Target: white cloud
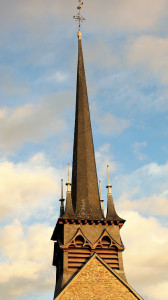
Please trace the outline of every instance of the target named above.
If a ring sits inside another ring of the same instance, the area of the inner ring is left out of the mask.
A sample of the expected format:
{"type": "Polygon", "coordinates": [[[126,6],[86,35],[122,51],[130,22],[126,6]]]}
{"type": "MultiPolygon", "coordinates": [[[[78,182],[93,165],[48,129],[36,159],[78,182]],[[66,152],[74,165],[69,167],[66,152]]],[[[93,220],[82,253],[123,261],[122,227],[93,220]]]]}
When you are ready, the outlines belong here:
{"type": "Polygon", "coordinates": [[[158,23],[160,15],[164,13],[164,10],[166,6],[166,1],[164,0],[159,1],[155,0],[148,0],[148,3],[144,0],[140,1],[128,0],[124,1],[120,0],[121,1],[114,1],[114,11],[113,8],[113,4],[111,7],[111,11],[113,11],[114,18],[114,22],[116,25],[125,27],[131,29],[133,26],[132,30],[142,30],[153,27],[154,26],[158,23]],[[115,10],[116,7],[116,12],[115,10]]]}
{"type": "Polygon", "coordinates": [[[57,94],[42,102],[37,104],[27,104],[19,107],[13,108],[7,108],[5,107],[0,109],[0,150],[6,153],[12,153],[16,149],[23,146],[25,143],[32,142],[37,143],[57,133],[59,133],[65,128],[66,124],[63,114],[65,114],[65,102],[67,107],[71,106],[72,94],[71,92],[66,92],[57,94]]]}
{"type": "Polygon", "coordinates": [[[117,57],[113,54],[112,50],[109,44],[107,44],[105,40],[101,40],[95,41],[96,40],[92,41],[88,41],[90,42],[86,44],[85,57],[87,58],[86,62],[91,66],[92,69],[93,64],[95,65],[97,69],[103,69],[107,68],[108,69],[112,68],[113,65],[116,65],[117,61],[117,57]]]}
{"type": "Polygon", "coordinates": [[[55,83],[58,82],[58,83],[65,82],[67,80],[68,76],[67,74],[60,71],[59,71],[55,72],[55,73],[51,75],[46,78],[46,81],[55,83]]]}
{"type": "Polygon", "coordinates": [[[167,255],[168,247],[168,229],[163,227],[153,218],[145,218],[141,216],[136,212],[132,212],[128,210],[120,212],[120,215],[127,220],[121,231],[121,235],[124,241],[126,248],[124,252],[124,263],[126,274],[128,281],[145,299],[154,300],[154,299],[161,300],[167,300],[167,295],[168,275],[167,271],[168,265],[168,259],[167,255]],[[159,290],[161,286],[163,290],[159,290]]]}
{"type": "Polygon", "coordinates": [[[153,36],[141,36],[130,42],[129,40],[128,53],[128,63],[133,66],[138,66],[144,74],[146,73],[156,77],[160,79],[161,83],[166,84],[168,83],[168,74],[167,70],[168,68],[168,38],[157,37],[153,36]]]}
{"type": "MultiPolygon", "coordinates": [[[[23,163],[13,163],[9,161],[5,160],[0,162],[0,176],[1,180],[0,195],[0,214],[1,218],[5,218],[9,216],[21,217],[22,219],[26,219],[27,217],[32,216],[38,219],[38,214],[47,208],[48,215],[50,215],[53,208],[53,202],[56,196],[58,197],[59,191],[60,189],[57,182],[59,178],[56,171],[51,167],[43,154],[37,154],[27,162],[23,163]]],[[[55,202],[55,214],[58,207],[55,202]]]]}
{"type": "MultiPolygon", "coordinates": [[[[28,87],[25,81],[24,83],[23,80],[18,80],[14,74],[12,69],[11,67],[6,65],[4,66],[1,65],[0,72],[0,84],[1,92],[6,100],[7,97],[9,97],[17,95],[17,96],[19,95],[22,97],[24,97],[28,95],[28,87]]],[[[4,100],[4,99],[0,99],[0,101],[4,100]]]]}
{"type": "Polygon", "coordinates": [[[97,119],[96,121],[99,126],[100,129],[103,133],[108,135],[113,134],[119,134],[130,126],[130,121],[125,119],[119,118],[109,113],[102,115],[99,118],[97,115],[97,119]]]}
{"type": "Polygon", "coordinates": [[[167,300],[168,294],[167,288],[168,284],[168,281],[167,281],[163,279],[163,282],[158,283],[154,283],[156,284],[152,286],[152,289],[151,286],[145,288],[146,294],[148,298],[149,299],[150,299],[148,295],[153,299],[162,300],[167,300]]]}
{"type": "MultiPolygon", "coordinates": [[[[104,3],[100,0],[92,0],[84,5],[82,13],[87,18],[87,22],[92,29],[103,27],[107,30],[113,28],[121,30],[129,29],[131,31],[148,29],[159,24],[160,17],[165,15],[166,7],[166,0],[148,0],[148,3],[144,0],[139,1],[129,0],[124,1],[120,0],[107,1],[104,3]],[[96,5],[96,14],[94,14],[95,10],[96,5]]],[[[15,2],[5,1],[2,6],[1,13],[1,24],[5,24],[15,22],[20,22],[26,26],[32,28],[36,25],[40,30],[40,26],[43,28],[49,26],[48,22],[44,22],[45,18],[52,18],[58,21],[62,17],[65,24],[71,16],[75,15],[76,1],[68,2],[63,2],[51,0],[47,3],[43,0],[38,0],[35,2],[32,0],[28,1],[30,2],[17,0],[15,2]]]]}
{"type": "Polygon", "coordinates": [[[167,195],[168,187],[168,161],[164,164],[160,165],[156,163],[152,163],[145,165],[129,174],[121,175],[114,178],[114,180],[115,190],[118,191],[119,198],[124,193],[128,194],[130,198],[130,200],[134,200],[143,198],[144,197],[149,197],[153,195],[161,195],[165,196],[167,195]],[[131,197],[130,193],[133,189],[135,192],[131,197]]]}
{"type": "Polygon", "coordinates": [[[102,180],[105,176],[107,179],[107,166],[108,164],[110,168],[110,172],[112,173],[117,170],[117,166],[116,162],[115,162],[110,150],[110,146],[109,144],[105,144],[101,146],[98,151],[97,150],[95,154],[96,158],[96,162],[98,171],[99,180],[100,178],[102,180]]]}
{"type": "Polygon", "coordinates": [[[138,211],[144,213],[146,213],[151,216],[168,216],[168,197],[166,197],[162,195],[153,195],[149,197],[144,197],[137,200],[130,200],[131,196],[129,194],[125,194],[125,192],[119,199],[119,208],[133,210],[138,211]]]}
{"type": "Polygon", "coordinates": [[[1,252],[5,261],[0,263],[0,273],[4,275],[0,277],[1,296],[4,300],[8,300],[20,295],[25,294],[31,291],[37,291],[39,295],[41,290],[42,294],[54,288],[54,282],[55,278],[54,273],[54,268],[51,267],[52,262],[53,244],[50,240],[53,229],[46,224],[38,224],[27,227],[22,225],[17,219],[11,224],[2,228],[1,227],[0,242],[1,252]]]}
{"type": "Polygon", "coordinates": [[[132,145],[133,151],[133,152],[138,160],[142,161],[146,159],[147,157],[143,152],[142,154],[142,149],[146,147],[147,146],[147,142],[136,142],[132,145]]]}

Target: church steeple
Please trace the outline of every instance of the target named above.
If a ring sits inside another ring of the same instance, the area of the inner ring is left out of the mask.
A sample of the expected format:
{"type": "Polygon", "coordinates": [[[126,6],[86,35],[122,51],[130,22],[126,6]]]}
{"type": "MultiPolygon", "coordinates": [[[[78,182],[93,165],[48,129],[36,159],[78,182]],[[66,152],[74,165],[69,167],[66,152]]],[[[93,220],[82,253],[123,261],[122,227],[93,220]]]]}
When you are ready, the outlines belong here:
{"type": "Polygon", "coordinates": [[[77,77],[76,100],[76,109],[75,126],[74,139],[73,158],[72,181],[72,201],[75,214],[77,218],[86,219],[102,219],[102,214],[100,206],[97,176],[93,142],[89,108],[87,90],[83,57],[82,48],[81,33],[79,28],[78,37],[78,58],[77,77]]]}
{"type": "MultiPolygon", "coordinates": [[[[72,192],[71,189],[71,183],[69,173],[69,163],[68,166],[68,174],[66,202],[65,212],[63,213],[63,206],[51,239],[55,242],[54,246],[53,265],[56,266],[56,283],[54,299],[56,299],[61,291],[75,275],[95,252],[111,270],[115,270],[122,280],[126,281],[123,265],[122,256],[122,252],[124,248],[120,235],[120,229],[125,221],[119,217],[115,211],[108,172],[108,205],[106,218],[104,217],[103,206],[103,202],[101,194],[101,185],[100,188],[100,196],[99,193],[95,157],[90,116],[87,89],[82,49],[81,33],[80,28],[80,22],[85,19],[81,17],[80,12],[82,5],[81,0],[79,0],[78,15],[74,18],[79,21],[78,40],[78,57],[77,70],[76,101],[75,125],[74,136],[72,173],[72,192]]],[[[66,298],[67,299],[73,298],[72,294],[66,298]]],[[[99,275],[99,280],[102,280],[101,275],[99,275]]]]}

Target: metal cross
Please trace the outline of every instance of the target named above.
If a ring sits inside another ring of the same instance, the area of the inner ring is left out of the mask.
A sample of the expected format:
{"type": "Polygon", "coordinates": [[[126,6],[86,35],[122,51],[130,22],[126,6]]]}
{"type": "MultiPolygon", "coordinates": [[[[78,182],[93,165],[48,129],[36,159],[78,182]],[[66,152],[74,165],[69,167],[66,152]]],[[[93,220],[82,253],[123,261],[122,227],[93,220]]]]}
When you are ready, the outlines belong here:
{"type": "Polygon", "coordinates": [[[83,2],[80,1],[82,0],[79,0],[79,6],[78,4],[77,8],[79,11],[77,15],[78,16],[73,16],[74,19],[79,21],[79,31],[80,29],[81,22],[85,20],[86,19],[82,17],[80,13],[81,7],[82,9],[83,2]]]}

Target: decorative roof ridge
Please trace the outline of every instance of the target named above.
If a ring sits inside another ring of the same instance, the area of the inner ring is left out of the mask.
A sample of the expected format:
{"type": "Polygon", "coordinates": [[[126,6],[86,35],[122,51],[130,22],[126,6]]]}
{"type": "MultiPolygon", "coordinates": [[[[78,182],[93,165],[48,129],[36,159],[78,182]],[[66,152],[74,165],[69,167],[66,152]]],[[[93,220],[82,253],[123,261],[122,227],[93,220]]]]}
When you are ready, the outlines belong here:
{"type": "Polygon", "coordinates": [[[57,223],[62,224],[67,223],[76,224],[80,224],[87,225],[85,224],[94,225],[119,225],[120,229],[121,228],[123,224],[126,221],[122,222],[119,221],[121,220],[104,219],[106,218],[99,220],[101,219],[94,219],[78,218],[74,215],[75,216],[68,216],[64,217],[64,216],[59,218],[57,223]]]}

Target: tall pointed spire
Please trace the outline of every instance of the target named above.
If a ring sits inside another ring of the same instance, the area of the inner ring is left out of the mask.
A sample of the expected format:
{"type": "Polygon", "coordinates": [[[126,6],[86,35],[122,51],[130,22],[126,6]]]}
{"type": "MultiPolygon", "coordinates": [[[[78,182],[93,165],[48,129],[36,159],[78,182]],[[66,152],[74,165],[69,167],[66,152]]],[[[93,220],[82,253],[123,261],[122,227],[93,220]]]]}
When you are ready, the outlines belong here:
{"type": "MultiPolygon", "coordinates": [[[[102,214],[100,206],[97,176],[96,168],[93,142],[91,125],[89,108],[87,90],[84,65],[82,47],[80,27],[79,26],[78,39],[78,56],[77,79],[76,104],[75,128],[74,139],[73,158],[72,181],[72,197],[73,207],[77,218],[86,219],[102,219],[102,214]]],[[[79,14],[77,18],[81,18],[79,14]]]]}
{"type": "Polygon", "coordinates": [[[124,220],[118,216],[115,209],[114,204],[113,198],[111,190],[112,186],[110,183],[109,170],[109,166],[107,165],[108,181],[108,185],[106,187],[108,190],[107,201],[108,199],[107,204],[107,214],[106,218],[107,220],[118,221],[122,223],[123,223],[126,221],[124,220]]]}

